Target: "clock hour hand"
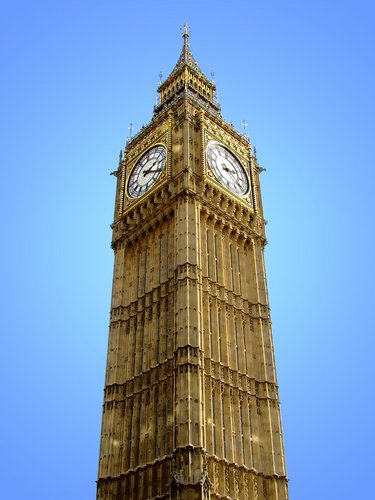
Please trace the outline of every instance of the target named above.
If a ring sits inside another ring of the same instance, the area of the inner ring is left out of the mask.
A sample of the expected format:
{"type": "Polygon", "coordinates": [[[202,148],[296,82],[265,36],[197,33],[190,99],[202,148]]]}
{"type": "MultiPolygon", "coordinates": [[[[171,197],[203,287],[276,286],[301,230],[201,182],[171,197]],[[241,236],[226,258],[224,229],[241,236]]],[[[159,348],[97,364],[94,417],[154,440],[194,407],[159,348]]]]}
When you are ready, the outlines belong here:
{"type": "Polygon", "coordinates": [[[156,161],[151,165],[151,167],[143,172],[143,176],[145,176],[149,173],[152,172],[156,172],[162,170],[160,169],[153,169],[154,166],[158,163],[160,162],[156,161]]]}
{"type": "Polygon", "coordinates": [[[157,169],[149,169],[146,171],[144,171],[143,175],[145,176],[149,174],[149,173],[158,172],[159,172],[163,169],[159,168],[157,169]]]}
{"type": "Polygon", "coordinates": [[[223,170],[224,170],[231,174],[235,174],[237,172],[234,170],[232,170],[228,168],[225,164],[222,164],[223,170]]]}
{"type": "Polygon", "coordinates": [[[236,171],[229,168],[224,164],[222,164],[223,170],[224,170],[229,173],[230,176],[235,184],[238,184],[238,179],[235,177],[236,171]]]}

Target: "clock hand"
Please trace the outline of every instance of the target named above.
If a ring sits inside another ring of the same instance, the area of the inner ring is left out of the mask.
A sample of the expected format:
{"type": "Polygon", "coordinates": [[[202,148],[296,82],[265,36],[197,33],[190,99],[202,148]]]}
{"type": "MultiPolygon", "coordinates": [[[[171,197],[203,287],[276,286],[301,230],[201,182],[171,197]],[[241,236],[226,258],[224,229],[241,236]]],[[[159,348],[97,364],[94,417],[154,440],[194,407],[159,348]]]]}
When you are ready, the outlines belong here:
{"type": "Polygon", "coordinates": [[[232,170],[228,168],[225,164],[222,164],[223,170],[227,171],[229,173],[234,174],[237,172],[234,170],[232,170]]]}
{"type": "Polygon", "coordinates": [[[147,171],[146,169],[143,173],[144,176],[146,176],[149,172],[154,171],[156,170],[152,170],[154,166],[159,162],[157,161],[155,161],[147,171]]]}
{"type": "Polygon", "coordinates": [[[236,171],[230,169],[223,164],[222,163],[223,170],[227,171],[232,179],[234,183],[234,184],[238,184],[238,179],[232,174],[236,174],[236,171]]]}
{"type": "Polygon", "coordinates": [[[150,169],[146,171],[144,171],[143,175],[145,176],[150,173],[153,172],[158,172],[162,170],[163,169],[159,168],[157,169],[150,169]]]}

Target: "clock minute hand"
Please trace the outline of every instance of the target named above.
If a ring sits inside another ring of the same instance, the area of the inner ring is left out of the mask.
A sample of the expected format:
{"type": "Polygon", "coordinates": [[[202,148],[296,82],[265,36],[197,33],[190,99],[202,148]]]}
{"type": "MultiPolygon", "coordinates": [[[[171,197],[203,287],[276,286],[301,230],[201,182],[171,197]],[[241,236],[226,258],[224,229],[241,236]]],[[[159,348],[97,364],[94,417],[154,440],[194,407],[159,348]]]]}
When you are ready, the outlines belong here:
{"type": "Polygon", "coordinates": [[[146,176],[149,172],[153,171],[157,171],[161,169],[153,170],[153,168],[158,162],[159,161],[155,161],[151,166],[151,167],[143,172],[143,175],[146,176]]]}
{"type": "Polygon", "coordinates": [[[144,171],[143,175],[145,176],[151,172],[158,172],[162,170],[163,169],[160,168],[156,169],[150,169],[146,171],[144,171]]]}
{"type": "Polygon", "coordinates": [[[223,170],[224,170],[231,174],[235,174],[237,172],[234,170],[232,170],[228,168],[225,164],[222,164],[223,168],[223,170]]]}

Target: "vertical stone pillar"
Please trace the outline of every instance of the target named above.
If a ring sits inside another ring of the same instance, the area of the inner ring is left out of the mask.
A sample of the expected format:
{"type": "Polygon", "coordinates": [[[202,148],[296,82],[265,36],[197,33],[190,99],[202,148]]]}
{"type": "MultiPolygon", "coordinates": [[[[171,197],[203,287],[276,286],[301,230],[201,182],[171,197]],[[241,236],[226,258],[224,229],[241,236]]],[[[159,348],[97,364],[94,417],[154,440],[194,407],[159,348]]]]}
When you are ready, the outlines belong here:
{"type": "Polygon", "coordinates": [[[175,413],[174,450],[174,469],[171,487],[171,498],[187,499],[202,498],[202,472],[205,468],[205,457],[203,449],[204,436],[203,413],[203,346],[201,342],[203,326],[200,313],[202,300],[199,279],[198,259],[200,227],[200,211],[196,201],[188,196],[181,196],[177,202],[175,222],[175,243],[176,251],[174,300],[175,304],[175,391],[176,397],[174,403],[175,413]]]}

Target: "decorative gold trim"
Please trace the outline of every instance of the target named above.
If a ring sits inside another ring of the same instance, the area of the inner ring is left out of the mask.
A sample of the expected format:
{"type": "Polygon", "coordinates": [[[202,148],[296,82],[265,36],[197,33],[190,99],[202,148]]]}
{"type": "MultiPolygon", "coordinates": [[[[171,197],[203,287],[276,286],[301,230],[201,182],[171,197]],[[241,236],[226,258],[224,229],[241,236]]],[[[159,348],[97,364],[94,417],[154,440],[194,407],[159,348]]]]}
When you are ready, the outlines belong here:
{"type": "Polygon", "coordinates": [[[167,147],[170,140],[168,136],[168,129],[163,131],[163,134],[159,134],[159,139],[158,141],[148,145],[148,147],[144,149],[137,148],[137,155],[129,153],[127,157],[129,160],[125,166],[126,178],[124,181],[124,187],[123,198],[124,198],[122,214],[126,212],[130,207],[135,205],[141,200],[143,200],[157,189],[164,183],[166,179],[170,178],[170,169],[171,155],[170,148],[167,147]],[[142,157],[150,150],[159,146],[164,147],[166,154],[166,160],[162,171],[156,182],[145,193],[138,197],[131,197],[128,192],[128,186],[130,178],[135,168],[142,157]]]}

